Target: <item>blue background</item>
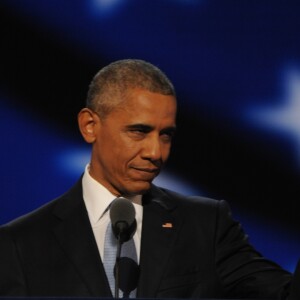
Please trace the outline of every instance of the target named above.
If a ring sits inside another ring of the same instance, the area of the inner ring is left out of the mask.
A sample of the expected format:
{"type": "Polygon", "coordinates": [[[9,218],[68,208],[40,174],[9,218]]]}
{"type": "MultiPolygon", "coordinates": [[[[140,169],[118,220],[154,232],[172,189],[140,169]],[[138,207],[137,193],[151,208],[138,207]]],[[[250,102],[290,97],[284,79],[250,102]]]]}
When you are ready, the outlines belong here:
{"type": "Polygon", "coordinates": [[[0,160],[0,224],[5,223],[64,193],[78,178],[89,160],[90,149],[80,136],[76,121],[77,113],[84,105],[88,84],[98,69],[115,60],[125,58],[138,58],[148,60],[166,72],[176,87],[179,103],[178,130],[170,160],[163,173],[156,179],[156,183],[186,194],[195,194],[227,200],[231,205],[235,216],[242,224],[258,250],[292,272],[300,255],[299,225],[300,173],[300,5],[298,1],[197,0],[44,0],[1,0],[0,5],[1,38],[0,57],[0,121],[1,137],[0,160]]]}

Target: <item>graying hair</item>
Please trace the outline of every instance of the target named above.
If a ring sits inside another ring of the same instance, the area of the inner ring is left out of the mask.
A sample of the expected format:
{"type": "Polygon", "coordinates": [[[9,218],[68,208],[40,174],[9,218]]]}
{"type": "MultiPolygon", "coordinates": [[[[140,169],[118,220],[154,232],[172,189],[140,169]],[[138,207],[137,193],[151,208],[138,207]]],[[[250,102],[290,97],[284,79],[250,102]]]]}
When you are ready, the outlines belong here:
{"type": "Polygon", "coordinates": [[[87,97],[86,104],[87,107],[97,112],[103,118],[125,99],[128,92],[133,89],[140,88],[154,93],[158,93],[164,95],[171,95],[176,97],[174,86],[165,74],[157,67],[146,61],[135,59],[126,59],[122,60],[116,61],[101,69],[94,77],[90,84],[87,97]]]}

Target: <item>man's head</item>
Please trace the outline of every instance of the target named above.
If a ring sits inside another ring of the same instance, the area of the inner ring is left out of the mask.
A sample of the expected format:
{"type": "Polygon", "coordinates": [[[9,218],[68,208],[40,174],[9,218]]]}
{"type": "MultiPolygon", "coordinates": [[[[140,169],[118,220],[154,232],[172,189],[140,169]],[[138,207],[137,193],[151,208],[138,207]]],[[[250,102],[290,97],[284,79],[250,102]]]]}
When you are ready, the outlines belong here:
{"type": "Polygon", "coordinates": [[[122,60],[113,63],[100,70],[91,82],[88,94],[86,108],[82,109],[78,116],[79,127],[84,138],[87,142],[92,144],[92,153],[90,169],[91,176],[103,185],[115,195],[129,196],[144,193],[149,189],[152,181],[158,174],[161,168],[168,158],[176,124],[176,98],[174,89],[172,84],[163,72],[151,64],[141,60],[122,60]]]}

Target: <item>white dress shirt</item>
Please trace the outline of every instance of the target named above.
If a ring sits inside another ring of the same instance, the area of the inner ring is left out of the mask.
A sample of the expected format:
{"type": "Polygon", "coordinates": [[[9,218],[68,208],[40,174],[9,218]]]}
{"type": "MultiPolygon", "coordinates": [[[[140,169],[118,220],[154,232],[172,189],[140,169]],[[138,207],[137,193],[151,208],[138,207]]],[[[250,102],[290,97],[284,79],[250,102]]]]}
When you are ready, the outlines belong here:
{"type": "MultiPolygon", "coordinates": [[[[90,176],[89,171],[89,164],[85,167],[85,171],[82,180],[83,193],[83,197],[87,210],[89,218],[98,248],[101,257],[103,260],[104,250],[104,246],[105,232],[110,219],[108,210],[105,214],[103,214],[112,201],[117,197],[112,194],[102,185],[90,176]]],[[[135,243],[137,254],[137,258],[139,263],[140,255],[140,251],[141,237],[142,227],[143,207],[141,204],[142,195],[138,195],[131,198],[126,198],[131,200],[134,206],[136,213],[137,230],[136,231],[133,238],[135,243]]]]}

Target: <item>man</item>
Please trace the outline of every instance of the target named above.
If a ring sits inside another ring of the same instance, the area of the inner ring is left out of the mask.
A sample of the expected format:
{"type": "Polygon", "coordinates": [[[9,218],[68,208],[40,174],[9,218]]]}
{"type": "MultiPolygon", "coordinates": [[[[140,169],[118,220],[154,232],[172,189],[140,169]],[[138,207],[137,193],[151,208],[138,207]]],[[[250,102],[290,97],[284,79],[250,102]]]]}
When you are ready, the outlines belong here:
{"type": "Polygon", "coordinates": [[[82,177],[70,191],[39,209],[0,228],[0,296],[51,296],[112,297],[113,293],[104,268],[105,231],[109,222],[108,210],[112,201],[117,197],[125,197],[133,203],[136,211],[137,228],[134,238],[140,271],[136,297],[153,298],[286,298],[291,280],[291,275],[274,263],[265,259],[248,243],[247,238],[240,225],[232,219],[227,202],[198,197],[187,197],[153,185],[152,181],[159,173],[169,156],[172,140],[176,127],[176,95],[171,82],[159,69],[149,63],[139,60],[122,60],[113,63],[99,71],[94,78],[89,89],[86,108],[82,109],[77,117],[81,133],[86,142],[92,145],[91,160],[82,177]]]}

